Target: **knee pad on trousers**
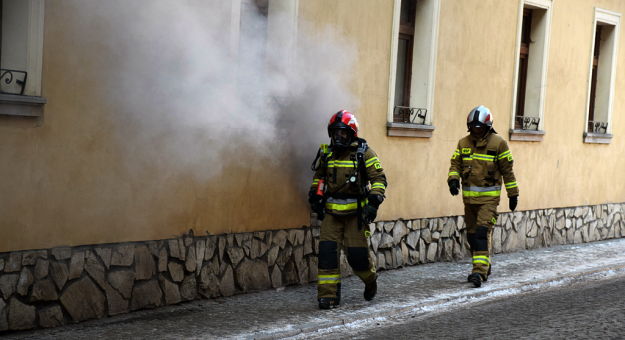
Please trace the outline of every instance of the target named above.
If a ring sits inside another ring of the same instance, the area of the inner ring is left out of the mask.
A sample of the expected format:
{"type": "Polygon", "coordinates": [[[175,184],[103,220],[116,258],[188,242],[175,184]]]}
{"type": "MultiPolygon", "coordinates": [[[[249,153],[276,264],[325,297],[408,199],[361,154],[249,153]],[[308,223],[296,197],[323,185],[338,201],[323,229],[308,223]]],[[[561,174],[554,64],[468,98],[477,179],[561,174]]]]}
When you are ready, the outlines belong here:
{"type": "Polygon", "coordinates": [[[325,269],[329,270],[338,268],[338,263],[337,242],[333,241],[319,241],[318,269],[325,269]]]}
{"type": "Polygon", "coordinates": [[[350,266],[356,271],[365,271],[369,269],[368,248],[362,247],[349,247],[348,250],[347,259],[350,266]]]}
{"type": "Polygon", "coordinates": [[[488,228],[484,226],[477,226],[477,231],[475,235],[475,240],[476,246],[475,251],[488,251],[488,228]]]}
{"type": "Polygon", "coordinates": [[[474,233],[467,233],[467,240],[470,246],[472,252],[476,250],[476,234],[474,233]]]}

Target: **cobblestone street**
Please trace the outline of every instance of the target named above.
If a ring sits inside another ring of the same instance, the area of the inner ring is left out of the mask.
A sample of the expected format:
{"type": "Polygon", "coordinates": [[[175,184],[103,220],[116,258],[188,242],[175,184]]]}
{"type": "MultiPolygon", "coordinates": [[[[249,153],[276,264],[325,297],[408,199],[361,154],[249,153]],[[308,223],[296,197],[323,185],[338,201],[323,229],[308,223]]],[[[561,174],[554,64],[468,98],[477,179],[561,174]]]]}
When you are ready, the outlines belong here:
{"type": "Polygon", "coordinates": [[[570,339],[578,338],[589,339],[621,339],[625,333],[625,305],[623,300],[625,289],[625,272],[607,274],[601,274],[572,283],[542,288],[526,293],[515,295],[505,295],[471,303],[466,303],[456,308],[430,312],[421,310],[392,317],[378,318],[360,327],[355,323],[352,329],[349,325],[292,338],[297,339],[347,338],[358,339],[403,339],[414,338],[417,334],[420,339],[570,339]]]}
{"type": "MultiPolygon", "coordinates": [[[[355,277],[343,279],[343,296],[340,308],[324,312],[316,308],[316,285],[290,286],[285,289],[249,293],[226,298],[203,300],[76,324],[53,329],[9,333],[4,335],[6,339],[176,339],[180,338],[203,339],[236,338],[240,339],[336,337],[326,332],[338,332],[335,336],[389,337],[389,331],[398,332],[395,337],[405,337],[422,328],[426,338],[437,338],[441,329],[446,329],[449,333],[440,333],[444,337],[466,338],[491,336],[484,331],[467,336],[462,329],[475,330],[478,323],[489,322],[483,329],[514,332],[514,327],[571,327],[554,319],[551,304],[572,324],[582,320],[593,320],[592,327],[607,327],[608,334],[616,334],[619,325],[611,322],[623,317],[620,291],[610,285],[602,286],[598,280],[607,274],[611,277],[621,277],[625,272],[625,239],[569,245],[515,253],[494,255],[493,276],[479,289],[475,289],[465,281],[471,266],[468,261],[436,263],[380,272],[378,297],[372,302],[365,302],[362,296],[363,284],[355,277]],[[465,306],[479,306],[480,318],[468,316],[465,306]],[[567,314],[567,301],[573,301],[570,295],[581,297],[577,302],[571,302],[572,314],[567,314]],[[582,282],[595,282],[585,290],[582,282]],[[414,316],[417,324],[405,322],[414,316]],[[596,306],[605,306],[602,312],[596,310],[596,306]],[[569,291],[569,285],[576,287],[574,292],[569,291]],[[506,297],[505,301],[497,301],[498,297],[506,297]],[[518,311],[509,311],[518,304],[518,311]],[[582,308],[575,305],[586,301],[582,308]],[[451,325],[457,320],[464,323],[451,325]]],[[[623,290],[623,279],[615,279],[615,284],[623,290]]],[[[586,330],[580,337],[593,336],[597,334],[586,330]]],[[[503,333],[498,338],[506,338],[516,333],[503,333]]],[[[532,333],[534,337],[542,337],[541,333],[532,333]]],[[[567,333],[571,337],[577,334],[567,333]]]]}

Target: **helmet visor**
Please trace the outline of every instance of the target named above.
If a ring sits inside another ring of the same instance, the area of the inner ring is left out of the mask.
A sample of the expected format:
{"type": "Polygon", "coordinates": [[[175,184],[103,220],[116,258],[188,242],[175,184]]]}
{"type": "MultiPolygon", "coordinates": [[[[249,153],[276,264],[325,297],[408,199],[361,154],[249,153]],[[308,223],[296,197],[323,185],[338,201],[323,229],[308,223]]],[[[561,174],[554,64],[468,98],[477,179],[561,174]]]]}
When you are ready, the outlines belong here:
{"type": "Polygon", "coordinates": [[[484,127],[487,125],[485,124],[484,124],[478,121],[474,121],[470,123],[469,122],[469,127],[475,127],[477,128],[484,127]]]}
{"type": "Polygon", "coordinates": [[[332,142],[332,144],[336,147],[341,148],[345,148],[349,146],[351,139],[351,135],[348,129],[330,129],[330,135],[332,142]]]}

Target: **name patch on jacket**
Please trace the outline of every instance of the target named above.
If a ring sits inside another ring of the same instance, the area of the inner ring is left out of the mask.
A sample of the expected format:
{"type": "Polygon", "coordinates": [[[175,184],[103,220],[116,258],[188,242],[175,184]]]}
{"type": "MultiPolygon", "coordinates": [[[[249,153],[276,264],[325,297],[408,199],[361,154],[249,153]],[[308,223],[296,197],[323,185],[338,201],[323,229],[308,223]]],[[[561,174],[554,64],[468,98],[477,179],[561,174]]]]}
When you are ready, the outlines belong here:
{"type": "Polygon", "coordinates": [[[462,151],[463,154],[470,154],[471,152],[471,148],[463,148],[462,151]]]}

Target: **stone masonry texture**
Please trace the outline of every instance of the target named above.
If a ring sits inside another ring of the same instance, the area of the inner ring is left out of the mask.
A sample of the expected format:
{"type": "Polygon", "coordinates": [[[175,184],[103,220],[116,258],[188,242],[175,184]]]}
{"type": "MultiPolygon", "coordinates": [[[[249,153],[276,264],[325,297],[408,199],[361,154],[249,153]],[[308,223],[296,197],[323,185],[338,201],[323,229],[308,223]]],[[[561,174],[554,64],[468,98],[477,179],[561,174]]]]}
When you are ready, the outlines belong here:
{"type": "MultiPolygon", "coordinates": [[[[145,308],[154,308],[202,298],[211,299],[254,291],[315,282],[317,278],[317,260],[320,223],[313,214],[309,226],[297,229],[200,236],[185,235],[167,240],[91,245],[5,253],[0,253],[0,333],[17,330],[56,327],[61,325],[126,313],[145,308]]],[[[575,244],[625,237],[625,203],[501,213],[492,233],[492,253],[503,253],[568,244],[575,244]]],[[[470,256],[463,215],[446,217],[376,222],[367,226],[371,233],[368,241],[371,255],[379,271],[434,262],[456,261],[470,256]]],[[[354,275],[343,253],[341,260],[342,277],[354,275]]]]}

